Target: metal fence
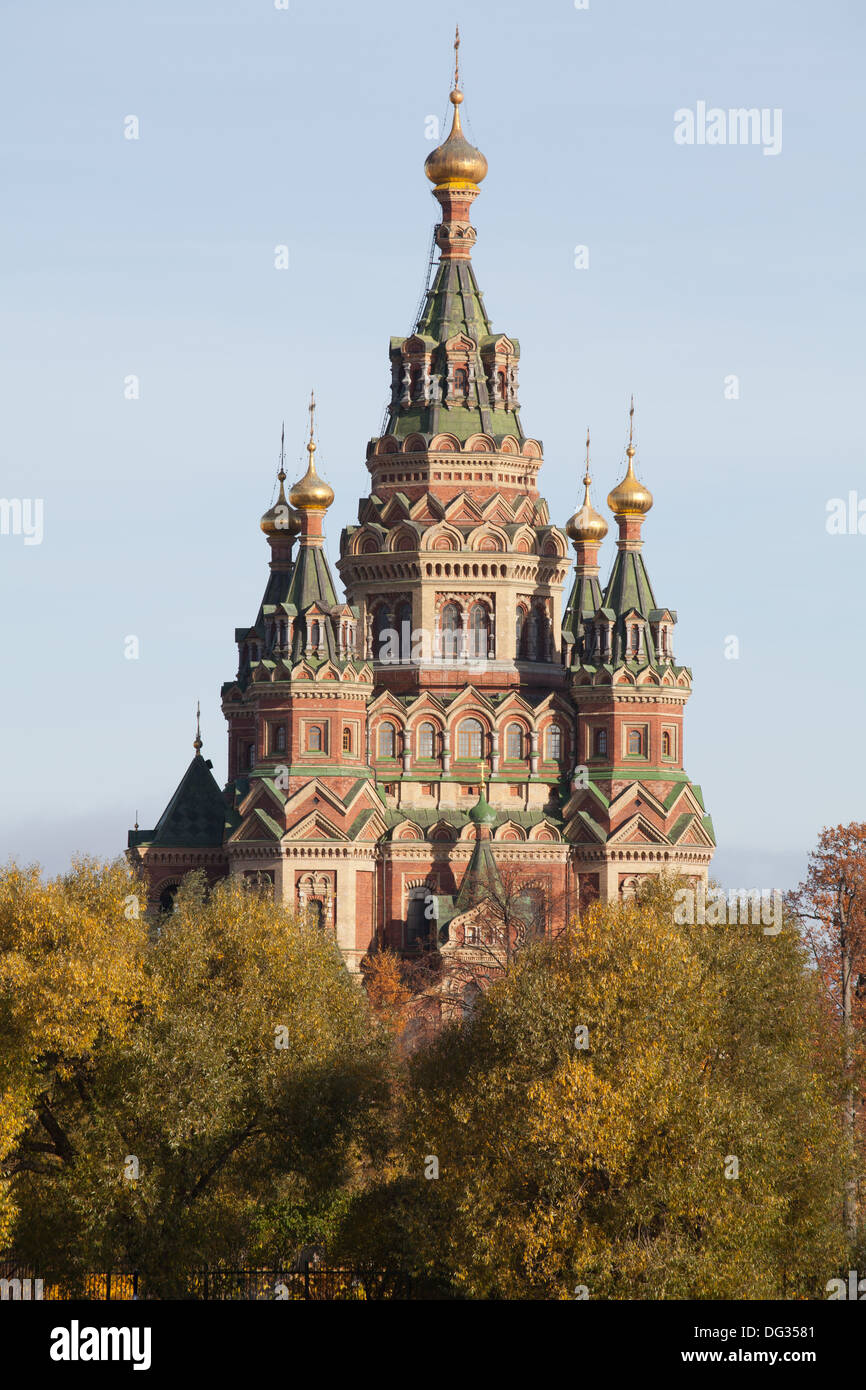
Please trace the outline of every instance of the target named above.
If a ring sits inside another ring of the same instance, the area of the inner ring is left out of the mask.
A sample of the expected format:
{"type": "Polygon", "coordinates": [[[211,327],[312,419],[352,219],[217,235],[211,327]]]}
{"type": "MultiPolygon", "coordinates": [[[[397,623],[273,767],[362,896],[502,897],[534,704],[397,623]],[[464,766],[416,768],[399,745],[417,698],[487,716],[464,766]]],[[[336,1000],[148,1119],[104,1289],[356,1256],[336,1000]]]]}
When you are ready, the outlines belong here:
{"type": "MultiPolygon", "coordinates": [[[[220,1301],[296,1301],[311,1300],[330,1301],[408,1299],[412,1297],[409,1279],[401,1273],[311,1265],[306,1271],[250,1268],[234,1269],[221,1268],[189,1270],[181,1280],[184,1290],[179,1296],[186,1299],[220,1301]]],[[[62,1300],[77,1298],[98,1301],[127,1301],[157,1296],[149,1293],[147,1278],[136,1271],[123,1270],[88,1274],[81,1280],[73,1281],[9,1261],[0,1263],[0,1300],[62,1300]]]]}

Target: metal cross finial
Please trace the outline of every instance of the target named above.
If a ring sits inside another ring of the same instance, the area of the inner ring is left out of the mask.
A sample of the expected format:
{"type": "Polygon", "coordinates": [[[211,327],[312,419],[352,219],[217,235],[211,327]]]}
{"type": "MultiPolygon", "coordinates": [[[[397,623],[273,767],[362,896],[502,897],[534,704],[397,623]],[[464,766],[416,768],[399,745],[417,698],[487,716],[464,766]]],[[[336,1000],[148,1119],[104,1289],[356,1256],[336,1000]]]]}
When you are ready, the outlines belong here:
{"type": "Polygon", "coordinates": [[[588,426],[586,440],[586,469],[584,481],[587,486],[591,482],[590,473],[590,431],[588,426]]]}
{"type": "Polygon", "coordinates": [[[455,75],[454,82],[455,88],[459,87],[459,50],[460,42],[459,25],[456,26],[454,47],[455,55],[455,75]]]}
{"type": "Polygon", "coordinates": [[[316,403],[315,400],[314,391],[311,391],[310,404],[308,408],[310,415],[310,439],[312,442],[314,429],[314,419],[316,403]]]}
{"type": "Polygon", "coordinates": [[[197,700],[196,715],[196,737],[194,743],[194,748],[197,754],[199,753],[202,747],[202,743],[200,731],[200,704],[197,700]]]}
{"type": "Polygon", "coordinates": [[[281,439],[280,462],[280,467],[278,477],[281,482],[285,480],[285,425],[283,420],[282,424],[281,439]]]}
{"type": "Polygon", "coordinates": [[[630,421],[629,446],[631,447],[633,443],[633,428],[634,406],[634,397],[632,393],[631,399],[629,417],[630,415],[630,421]]]}

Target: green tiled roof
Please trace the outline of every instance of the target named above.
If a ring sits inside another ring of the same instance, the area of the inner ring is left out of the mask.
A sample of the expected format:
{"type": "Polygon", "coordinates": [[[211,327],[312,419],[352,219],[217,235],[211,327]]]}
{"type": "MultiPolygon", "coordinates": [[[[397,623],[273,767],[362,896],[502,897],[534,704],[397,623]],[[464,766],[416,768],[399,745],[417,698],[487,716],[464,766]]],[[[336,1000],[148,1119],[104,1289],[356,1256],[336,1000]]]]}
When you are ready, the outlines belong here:
{"type": "MultiPolygon", "coordinates": [[[[155,847],[200,848],[217,847],[223,844],[226,829],[232,822],[224,797],[211,771],[212,763],[196,754],[152,833],[140,832],[135,836],[135,843],[147,843],[155,847]]],[[[134,831],[129,837],[132,846],[134,831]]]]}

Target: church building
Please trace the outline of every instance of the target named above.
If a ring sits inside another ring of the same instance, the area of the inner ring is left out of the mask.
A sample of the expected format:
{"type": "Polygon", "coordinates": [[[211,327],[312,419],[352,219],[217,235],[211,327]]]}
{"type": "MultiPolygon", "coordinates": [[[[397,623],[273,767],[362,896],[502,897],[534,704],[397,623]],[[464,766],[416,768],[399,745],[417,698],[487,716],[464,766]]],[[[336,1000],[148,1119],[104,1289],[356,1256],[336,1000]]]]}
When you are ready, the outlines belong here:
{"type": "Polygon", "coordinates": [[[670,871],[705,882],[714,844],[712,823],[684,767],[683,716],[692,674],[675,656],[676,611],[657,602],[643,556],[642,528],[654,499],[636,473],[632,405],[624,476],[606,500],[618,530],[613,566],[603,587],[598,554],[609,527],[590,502],[589,435],[581,505],[563,528],[554,523],[539,489],[542,443],[524,432],[519,401],[519,339],[493,330],[473,268],[473,209],[488,163],[462,132],[459,76],[455,75],[452,129],[424,166],[442,213],[435,234],[439,262],[412,333],[390,339],[391,396],[381,434],[367,443],[365,496],[339,541],[339,586],[325,553],[325,519],[335,494],[318,472],[314,404],[311,400],[308,468],[286,495],[283,451],[277,501],[260,519],[270,556],[262,601],[252,625],[236,628],[237,671],[220,692],[228,730],[228,783],[220,789],[196,734],[193,759],[154,829],[130,831],[128,857],[144,869],[152,907],[168,907],[185,873],[201,867],[211,882],[233,873],[310,915],[336,940],[351,971],[378,945],[406,953],[445,947],[459,917],[479,899],[472,887],[507,867],[534,921],[553,933],[590,901],[626,895],[644,877],[670,871]]]}

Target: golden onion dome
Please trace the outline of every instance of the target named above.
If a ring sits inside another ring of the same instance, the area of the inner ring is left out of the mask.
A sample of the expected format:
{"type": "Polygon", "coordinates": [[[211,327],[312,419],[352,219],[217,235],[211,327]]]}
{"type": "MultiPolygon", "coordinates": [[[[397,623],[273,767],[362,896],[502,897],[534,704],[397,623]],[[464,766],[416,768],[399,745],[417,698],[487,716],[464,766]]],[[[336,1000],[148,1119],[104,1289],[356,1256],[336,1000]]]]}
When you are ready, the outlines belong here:
{"type": "Polygon", "coordinates": [[[316,472],[314,457],[316,446],[311,437],[307,446],[309,458],[308,468],[304,476],[293,486],[289,495],[289,500],[292,506],[300,511],[324,511],[333,503],[335,494],[333,490],[316,472]]]}
{"type": "Polygon", "coordinates": [[[600,543],[608,533],[608,526],[604,519],[592,507],[590,499],[590,486],[592,481],[589,469],[589,454],[590,438],[588,430],[586,445],[587,452],[586,471],[583,481],[585,490],[583,503],[576,513],[570,518],[565,527],[566,533],[574,543],[600,543]]]}
{"type": "Polygon", "coordinates": [[[627,448],[628,465],[626,475],[620,484],[609,493],[607,503],[616,516],[643,516],[650,510],[653,504],[652,494],[637,478],[634,472],[633,461],[636,452],[633,439],[634,397],[631,398],[630,414],[629,442],[627,448]]]}
{"type": "Polygon", "coordinates": [[[637,478],[634,472],[633,463],[635,448],[630,444],[627,450],[628,464],[626,475],[619,485],[610,492],[607,499],[608,505],[616,516],[643,516],[650,510],[653,504],[652,494],[637,478]]]}
{"type": "Polygon", "coordinates": [[[449,95],[454,108],[452,128],[446,140],[429,154],[424,165],[426,175],[436,187],[476,187],[485,177],[488,171],[488,164],[484,155],[464,137],[460,118],[459,107],[463,100],[463,94],[456,85],[449,95]]]}
{"type": "Polygon", "coordinates": [[[285,495],[284,486],[286,475],[282,467],[278,473],[279,487],[277,502],[261,517],[260,526],[265,535],[283,535],[289,538],[294,538],[299,534],[301,527],[301,519],[297,511],[290,507],[285,495]]]}

